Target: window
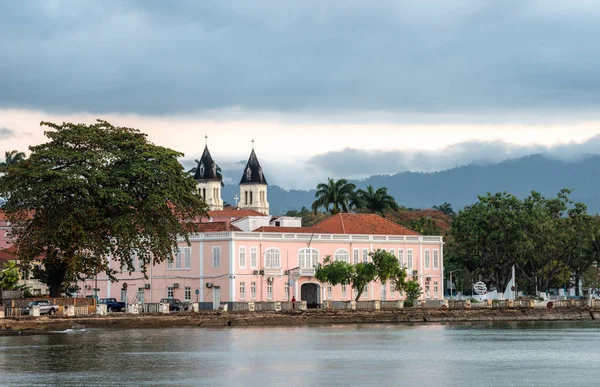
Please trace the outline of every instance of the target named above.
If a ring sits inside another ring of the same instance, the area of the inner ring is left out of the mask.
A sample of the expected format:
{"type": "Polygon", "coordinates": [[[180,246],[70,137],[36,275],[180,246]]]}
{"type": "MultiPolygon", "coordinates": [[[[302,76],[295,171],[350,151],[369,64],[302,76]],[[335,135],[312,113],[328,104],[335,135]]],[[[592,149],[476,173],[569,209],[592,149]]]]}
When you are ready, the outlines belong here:
{"type": "Polygon", "coordinates": [[[424,261],[425,269],[430,269],[430,251],[431,250],[427,249],[425,250],[424,251],[424,261]]]}
{"type": "Polygon", "coordinates": [[[121,297],[120,301],[123,302],[127,302],[127,291],[125,290],[121,290],[121,297]]]}
{"type": "Polygon", "coordinates": [[[212,248],[213,260],[213,267],[215,268],[219,268],[220,266],[220,256],[221,248],[217,246],[216,246],[212,248]]]}
{"type": "Polygon", "coordinates": [[[167,269],[172,269],[173,267],[173,257],[169,257],[167,261],[167,269]]]}
{"type": "Polygon", "coordinates": [[[395,287],[395,283],[392,281],[390,281],[390,298],[395,298],[395,291],[396,293],[395,287]]]}
{"type": "Polygon", "coordinates": [[[184,263],[184,268],[186,269],[190,269],[191,267],[191,248],[189,247],[185,247],[184,249],[183,247],[184,263]]]}
{"type": "Polygon", "coordinates": [[[396,253],[394,248],[390,248],[389,253],[390,251],[390,254],[394,256],[395,257],[396,257],[396,253]]]}
{"type": "Polygon", "coordinates": [[[358,249],[353,249],[353,263],[355,264],[359,263],[360,255],[360,250],[358,249]]]}
{"type": "Polygon", "coordinates": [[[404,266],[404,249],[398,249],[398,255],[399,263],[401,267],[404,266]]]}
{"type": "Polygon", "coordinates": [[[255,247],[251,247],[250,250],[250,260],[251,258],[250,266],[253,268],[257,268],[257,248],[255,247]]]}
{"type": "Polygon", "coordinates": [[[426,284],[425,289],[425,294],[426,298],[430,298],[431,297],[430,292],[430,285],[428,284],[426,284]]]}
{"type": "Polygon", "coordinates": [[[433,269],[439,269],[439,250],[433,250],[433,269]]]}
{"type": "Polygon", "coordinates": [[[251,282],[251,299],[256,299],[256,282],[251,282]]]}
{"type": "Polygon", "coordinates": [[[347,285],[342,285],[341,288],[342,294],[342,298],[347,298],[347,285]]]}
{"type": "Polygon", "coordinates": [[[267,285],[267,299],[272,299],[273,297],[273,286],[272,282],[268,282],[267,285]]]}
{"type": "Polygon", "coordinates": [[[330,299],[332,298],[332,287],[331,285],[327,285],[327,298],[330,299]]]}
{"type": "Polygon", "coordinates": [[[337,261],[350,262],[350,255],[347,249],[339,249],[335,251],[334,255],[334,259],[337,261]]]}
{"type": "Polygon", "coordinates": [[[434,298],[436,298],[436,300],[439,296],[439,291],[438,282],[434,282],[434,298]]]}
{"type": "Polygon", "coordinates": [[[407,265],[408,269],[413,269],[413,251],[412,249],[408,249],[407,252],[407,265]]]}
{"type": "Polygon", "coordinates": [[[289,300],[289,295],[290,289],[289,282],[286,282],[285,285],[285,292],[284,294],[285,300],[289,300]]]}
{"type": "Polygon", "coordinates": [[[178,248],[176,252],[175,261],[175,266],[177,269],[181,269],[182,267],[182,253],[181,248],[178,248]]]}
{"type": "Polygon", "coordinates": [[[242,268],[246,268],[246,247],[241,246],[239,249],[239,267],[242,268]]]}
{"type": "Polygon", "coordinates": [[[168,287],[167,290],[167,298],[174,298],[174,292],[173,287],[168,287]]]}
{"type": "Polygon", "coordinates": [[[312,248],[305,248],[299,250],[298,255],[298,266],[302,268],[312,269],[318,264],[319,254],[317,250],[312,248]]]}
{"type": "Polygon", "coordinates": [[[184,296],[184,300],[186,301],[190,301],[191,299],[191,288],[188,286],[185,287],[184,296]]]}
{"type": "Polygon", "coordinates": [[[240,299],[243,300],[245,299],[245,282],[240,282],[239,292],[240,294],[240,299]]]}
{"type": "Polygon", "coordinates": [[[137,300],[139,304],[144,304],[144,290],[138,290],[137,295],[137,300]]]}
{"type": "Polygon", "coordinates": [[[364,286],[362,295],[360,295],[364,298],[368,298],[368,294],[369,288],[368,284],[364,286]]]}
{"type": "Polygon", "coordinates": [[[364,248],[363,247],[362,254],[362,261],[364,262],[368,262],[368,249],[364,248]]]}
{"type": "Polygon", "coordinates": [[[279,268],[281,267],[280,258],[280,253],[279,249],[275,248],[270,248],[265,251],[265,267],[270,268],[279,268]]]}

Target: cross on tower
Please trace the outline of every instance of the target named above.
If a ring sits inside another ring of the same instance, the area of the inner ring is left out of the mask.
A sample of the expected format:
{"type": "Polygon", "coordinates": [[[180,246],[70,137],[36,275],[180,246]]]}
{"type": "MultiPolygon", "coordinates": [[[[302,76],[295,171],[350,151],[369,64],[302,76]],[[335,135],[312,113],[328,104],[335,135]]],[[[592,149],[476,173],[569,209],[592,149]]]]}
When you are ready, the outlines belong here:
{"type": "Polygon", "coordinates": [[[252,149],[254,149],[254,139],[252,139],[252,149]]]}
{"type": "Polygon", "coordinates": [[[238,205],[239,197],[236,193],[235,197],[234,195],[235,207],[239,206],[238,205]]]}
{"type": "Polygon", "coordinates": [[[207,145],[207,138],[208,138],[207,134],[205,134],[205,145],[207,145]]]}

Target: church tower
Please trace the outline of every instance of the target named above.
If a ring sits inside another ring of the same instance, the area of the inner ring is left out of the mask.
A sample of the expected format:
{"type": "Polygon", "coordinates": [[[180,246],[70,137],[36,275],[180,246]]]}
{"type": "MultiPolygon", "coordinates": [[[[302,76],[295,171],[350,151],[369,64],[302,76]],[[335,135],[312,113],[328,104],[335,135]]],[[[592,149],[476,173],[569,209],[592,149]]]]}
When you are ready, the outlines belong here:
{"type": "Polygon", "coordinates": [[[217,171],[218,166],[213,160],[206,144],[205,148],[195,173],[194,178],[197,182],[197,187],[199,190],[201,195],[208,205],[210,211],[223,210],[223,202],[221,196],[221,179],[217,171]]]}
{"type": "Polygon", "coordinates": [[[269,215],[269,204],[267,200],[267,182],[253,147],[252,150],[240,182],[240,197],[238,207],[241,208],[254,210],[265,215],[269,215]]]}

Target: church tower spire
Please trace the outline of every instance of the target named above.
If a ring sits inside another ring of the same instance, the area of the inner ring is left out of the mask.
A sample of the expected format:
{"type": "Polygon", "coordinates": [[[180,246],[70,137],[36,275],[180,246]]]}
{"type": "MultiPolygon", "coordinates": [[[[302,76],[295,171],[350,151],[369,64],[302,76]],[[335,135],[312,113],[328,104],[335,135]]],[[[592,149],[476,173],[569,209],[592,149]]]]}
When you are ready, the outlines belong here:
{"type": "Polygon", "coordinates": [[[194,177],[197,182],[197,188],[199,189],[200,193],[208,205],[210,211],[223,210],[223,202],[221,197],[222,179],[218,165],[214,161],[208,149],[207,142],[207,136],[205,136],[205,147],[201,158],[198,163],[194,177]]]}
{"type": "Polygon", "coordinates": [[[257,157],[254,148],[254,140],[252,140],[252,150],[239,184],[240,186],[240,197],[239,208],[251,209],[269,216],[269,204],[267,200],[267,189],[268,185],[267,181],[257,157]]]}

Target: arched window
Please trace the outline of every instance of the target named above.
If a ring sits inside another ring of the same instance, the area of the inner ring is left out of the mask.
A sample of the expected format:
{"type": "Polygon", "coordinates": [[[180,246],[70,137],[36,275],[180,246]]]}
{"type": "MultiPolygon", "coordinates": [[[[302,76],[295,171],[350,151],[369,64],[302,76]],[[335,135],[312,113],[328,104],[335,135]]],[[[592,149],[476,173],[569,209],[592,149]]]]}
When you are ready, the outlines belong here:
{"type": "Polygon", "coordinates": [[[348,250],[344,249],[339,249],[335,251],[334,255],[334,259],[338,261],[343,261],[349,263],[350,261],[350,254],[348,250]]]}
{"type": "Polygon", "coordinates": [[[205,200],[206,198],[206,188],[203,188],[202,191],[203,191],[202,196],[205,200]]]}
{"type": "Polygon", "coordinates": [[[299,250],[298,255],[298,265],[302,268],[312,269],[318,264],[319,258],[319,254],[317,250],[313,248],[304,248],[299,250]]]}
{"type": "Polygon", "coordinates": [[[199,167],[199,175],[201,178],[204,177],[205,168],[203,163],[201,163],[199,167]]]}
{"type": "Polygon", "coordinates": [[[275,248],[268,248],[265,252],[265,267],[268,268],[280,268],[281,266],[280,252],[279,249],[275,248]]]}
{"type": "Polygon", "coordinates": [[[250,197],[249,202],[251,206],[253,203],[253,192],[251,191],[248,193],[250,194],[249,197],[250,197]]]}

